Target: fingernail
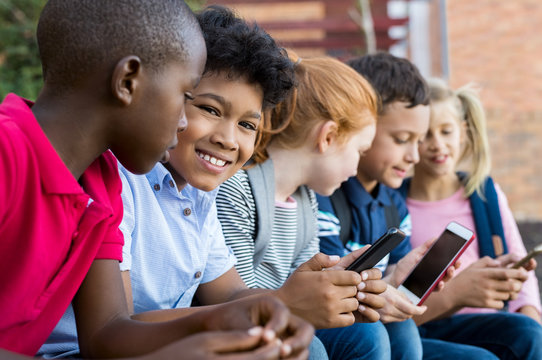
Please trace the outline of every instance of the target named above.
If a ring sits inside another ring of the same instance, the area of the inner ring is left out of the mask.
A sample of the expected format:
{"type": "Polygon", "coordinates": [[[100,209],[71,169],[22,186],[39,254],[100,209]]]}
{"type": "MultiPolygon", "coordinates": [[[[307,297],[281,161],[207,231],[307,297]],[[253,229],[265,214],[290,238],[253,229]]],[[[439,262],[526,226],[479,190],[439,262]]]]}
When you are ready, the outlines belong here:
{"type": "Polygon", "coordinates": [[[363,292],[358,292],[357,295],[357,299],[359,300],[363,300],[366,296],[363,292]]]}
{"type": "Polygon", "coordinates": [[[281,348],[282,348],[283,357],[284,356],[288,356],[292,351],[291,345],[287,344],[283,344],[281,348]]]}
{"type": "Polygon", "coordinates": [[[369,275],[365,272],[362,272],[361,275],[362,276],[362,280],[367,280],[369,275]]]}
{"type": "Polygon", "coordinates": [[[260,335],[262,334],[263,328],[258,326],[259,327],[254,327],[248,330],[248,334],[251,336],[255,336],[260,335]]]}
{"type": "Polygon", "coordinates": [[[358,310],[363,312],[364,311],[366,310],[365,306],[364,306],[360,304],[358,307],[358,310]]]}
{"type": "Polygon", "coordinates": [[[263,337],[269,341],[275,339],[276,335],[274,331],[268,329],[264,331],[263,337]]]}
{"type": "Polygon", "coordinates": [[[362,290],[366,287],[366,284],[364,282],[360,282],[357,286],[357,289],[361,291],[362,290]]]}
{"type": "Polygon", "coordinates": [[[340,259],[340,257],[336,255],[330,255],[329,258],[331,261],[339,261],[340,259]]]}

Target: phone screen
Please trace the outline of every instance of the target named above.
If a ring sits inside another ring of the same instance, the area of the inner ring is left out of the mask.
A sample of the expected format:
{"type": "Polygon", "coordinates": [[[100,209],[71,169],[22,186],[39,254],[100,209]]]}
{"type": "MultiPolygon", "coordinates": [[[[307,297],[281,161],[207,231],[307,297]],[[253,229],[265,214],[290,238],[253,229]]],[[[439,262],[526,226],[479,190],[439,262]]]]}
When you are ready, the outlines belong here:
{"type": "Polygon", "coordinates": [[[456,254],[460,251],[462,247],[468,240],[461,237],[446,229],[439,238],[404,282],[403,286],[421,299],[426,292],[440,275],[450,264],[456,254]]]}

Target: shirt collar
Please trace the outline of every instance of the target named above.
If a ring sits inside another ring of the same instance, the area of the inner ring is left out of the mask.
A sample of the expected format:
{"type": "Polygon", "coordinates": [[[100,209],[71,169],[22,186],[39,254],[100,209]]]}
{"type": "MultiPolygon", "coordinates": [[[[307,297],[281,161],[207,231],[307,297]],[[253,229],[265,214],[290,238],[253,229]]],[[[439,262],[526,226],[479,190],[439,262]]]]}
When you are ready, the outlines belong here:
{"type": "Polygon", "coordinates": [[[363,207],[368,205],[374,202],[378,202],[381,206],[387,206],[391,205],[390,197],[387,193],[389,188],[382,184],[378,183],[376,188],[377,196],[375,197],[368,193],[356,177],[355,176],[350,178],[342,185],[343,189],[349,200],[353,206],[363,207]]]}

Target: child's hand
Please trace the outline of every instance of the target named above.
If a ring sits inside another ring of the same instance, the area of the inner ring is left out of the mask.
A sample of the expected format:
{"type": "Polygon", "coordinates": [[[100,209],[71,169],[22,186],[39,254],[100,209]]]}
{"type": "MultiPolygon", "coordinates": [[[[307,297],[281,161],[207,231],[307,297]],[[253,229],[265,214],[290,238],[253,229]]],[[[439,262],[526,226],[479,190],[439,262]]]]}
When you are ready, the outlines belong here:
{"type": "Polygon", "coordinates": [[[377,310],[382,308],[385,306],[386,300],[382,295],[386,290],[387,285],[385,281],[381,280],[382,273],[378,269],[375,268],[362,271],[362,282],[357,287],[358,289],[357,298],[360,303],[358,308],[358,312],[355,313],[357,322],[375,322],[380,319],[380,315],[377,310]]]}
{"type": "Polygon", "coordinates": [[[137,358],[140,359],[176,359],[180,358],[188,360],[195,359],[214,359],[218,360],[223,359],[233,360],[270,359],[279,359],[281,343],[278,339],[268,343],[262,342],[263,329],[260,327],[249,329],[248,331],[242,330],[205,332],[190,336],[180,341],[175,342],[148,355],[137,358]]]}
{"type": "MultiPolygon", "coordinates": [[[[522,256],[512,253],[508,253],[510,254],[503,255],[497,258],[496,260],[500,262],[501,266],[506,267],[512,267],[514,264],[522,259],[522,256]]],[[[536,259],[532,258],[526,263],[521,266],[527,271],[530,271],[536,269],[537,265],[536,259]]]]}
{"type": "Polygon", "coordinates": [[[293,313],[309,321],[317,328],[344,327],[353,324],[355,320],[353,313],[358,309],[359,302],[355,297],[357,293],[357,286],[361,281],[361,275],[354,272],[341,270],[331,270],[341,260],[336,256],[330,256],[319,253],[298,268],[276,292],[277,296],[284,301],[293,313]]]}
{"type": "Polygon", "coordinates": [[[386,276],[385,280],[391,285],[396,288],[403,282],[408,275],[420,261],[424,255],[429,249],[436,240],[437,238],[427,241],[423,244],[412,250],[406,255],[394,266],[392,271],[386,276]]]}
{"type": "Polygon", "coordinates": [[[401,292],[389,284],[386,290],[382,295],[386,300],[383,308],[379,309],[380,319],[383,323],[402,321],[406,320],[414,316],[423,314],[427,308],[426,306],[416,306],[401,292]]]}
{"type": "Polygon", "coordinates": [[[451,297],[454,304],[463,307],[469,307],[490,308],[499,309],[503,308],[505,301],[516,299],[524,281],[527,279],[527,273],[525,269],[517,269],[503,268],[500,261],[485,256],[469,266],[456,276],[449,282],[444,290],[451,297]]]}
{"type": "Polygon", "coordinates": [[[284,357],[303,353],[308,348],[314,333],[314,329],[310,324],[290,313],[289,309],[279,300],[275,297],[258,295],[245,298],[220,305],[215,308],[208,310],[202,325],[205,330],[215,331],[222,330],[247,330],[258,326],[262,328],[260,336],[262,341],[267,344],[273,344],[280,338],[280,354],[284,357]]]}

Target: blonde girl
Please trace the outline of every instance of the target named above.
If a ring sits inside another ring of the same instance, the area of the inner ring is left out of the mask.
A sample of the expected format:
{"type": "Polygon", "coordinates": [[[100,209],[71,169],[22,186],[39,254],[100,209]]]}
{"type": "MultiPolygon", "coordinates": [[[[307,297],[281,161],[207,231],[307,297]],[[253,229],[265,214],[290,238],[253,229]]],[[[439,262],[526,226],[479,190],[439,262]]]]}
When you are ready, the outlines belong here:
{"type": "Polygon", "coordinates": [[[442,80],[434,79],[429,81],[431,101],[431,119],[428,133],[419,147],[420,161],[416,166],[413,178],[402,187],[408,195],[407,204],[412,220],[412,231],[411,242],[413,247],[420,245],[427,239],[437,237],[447,223],[454,220],[474,230],[477,241],[472,244],[461,257],[461,265],[456,276],[448,282],[443,291],[432,294],[426,303],[429,309],[415,320],[420,324],[433,320],[420,327],[420,332],[431,337],[484,347],[501,357],[508,353],[523,354],[518,358],[525,359],[542,358],[542,352],[535,344],[542,340],[542,329],[540,325],[540,297],[536,278],[532,269],[537,265],[533,260],[522,269],[513,269],[509,266],[524,255],[526,251],[505,196],[499,186],[489,177],[490,167],[490,153],[487,136],[485,113],[477,92],[471,85],[452,90],[442,80]],[[512,338],[521,335],[521,340],[511,342],[505,340],[512,338]],[[508,312],[497,312],[507,306],[508,312]]]}

